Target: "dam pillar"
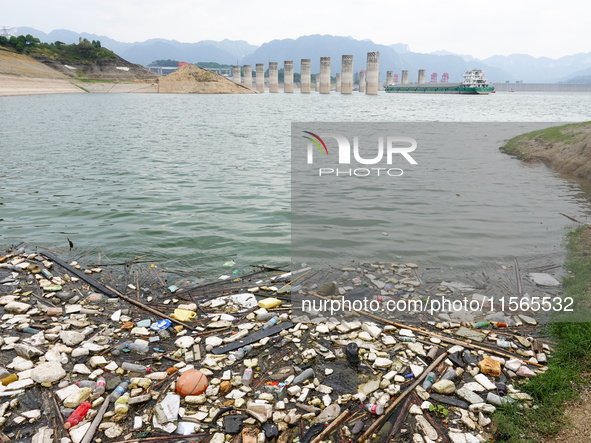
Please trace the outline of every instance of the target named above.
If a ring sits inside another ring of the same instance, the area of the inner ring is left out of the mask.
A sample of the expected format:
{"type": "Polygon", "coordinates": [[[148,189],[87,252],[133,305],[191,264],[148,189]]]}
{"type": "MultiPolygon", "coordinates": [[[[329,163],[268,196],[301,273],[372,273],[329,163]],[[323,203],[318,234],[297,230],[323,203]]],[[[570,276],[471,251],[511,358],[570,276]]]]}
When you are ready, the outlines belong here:
{"type": "Polygon", "coordinates": [[[276,62],[269,62],[269,92],[272,93],[277,93],[278,91],[278,63],[276,62]]]}
{"type": "Polygon", "coordinates": [[[331,67],[330,69],[331,57],[320,57],[320,85],[319,92],[322,94],[329,94],[331,87],[331,67]]]}
{"type": "Polygon", "coordinates": [[[342,82],[342,75],[341,73],[337,73],[336,76],[336,92],[341,92],[342,82]]]}
{"type": "Polygon", "coordinates": [[[264,84],[265,86],[264,77],[264,64],[256,64],[256,76],[255,80],[256,84],[256,90],[259,92],[263,93],[264,91],[264,84]]]}
{"type": "Polygon", "coordinates": [[[284,92],[287,93],[293,93],[294,88],[293,83],[293,61],[284,61],[284,92]]]}
{"type": "Polygon", "coordinates": [[[363,93],[366,92],[366,73],[363,69],[359,74],[359,92],[363,93]]]}
{"type": "Polygon", "coordinates": [[[250,88],[252,88],[253,84],[252,79],[252,66],[250,65],[244,65],[243,67],[243,71],[244,75],[243,76],[243,80],[244,84],[250,88]]]}
{"type": "Polygon", "coordinates": [[[371,95],[377,95],[378,91],[379,81],[379,52],[369,52],[367,55],[367,60],[366,79],[367,83],[366,88],[366,94],[371,95]]]}
{"type": "Polygon", "coordinates": [[[393,71],[387,71],[386,74],[386,85],[390,85],[393,84],[393,71]]]}
{"type": "Polygon", "coordinates": [[[422,69],[418,71],[418,84],[424,84],[425,82],[425,71],[426,70],[422,69]]]}
{"type": "Polygon", "coordinates": [[[235,83],[240,84],[242,83],[241,76],[241,70],[240,66],[233,66],[233,72],[232,79],[235,83]]]}
{"type": "Polygon", "coordinates": [[[351,94],[353,87],[353,55],[342,55],[341,92],[343,94],[351,94]]]}
{"type": "Polygon", "coordinates": [[[300,85],[301,93],[310,93],[311,87],[310,89],[311,77],[311,59],[301,59],[300,85]]]}
{"type": "Polygon", "coordinates": [[[408,70],[403,70],[401,76],[401,84],[408,84],[408,70]]]}

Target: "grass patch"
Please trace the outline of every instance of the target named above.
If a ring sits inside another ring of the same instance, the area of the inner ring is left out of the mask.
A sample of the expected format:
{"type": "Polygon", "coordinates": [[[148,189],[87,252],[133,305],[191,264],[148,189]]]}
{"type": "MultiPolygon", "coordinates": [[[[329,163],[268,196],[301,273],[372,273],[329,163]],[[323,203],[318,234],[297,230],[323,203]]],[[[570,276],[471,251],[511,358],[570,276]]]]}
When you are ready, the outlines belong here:
{"type": "Polygon", "coordinates": [[[552,127],[535,131],[517,136],[509,140],[504,146],[500,148],[501,152],[515,156],[520,159],[526,159],[528,156],[528,148],[533,143],[538,143],[546,145],[550,145],[559,143],[570,144],[574,144],[579,140],[576,136],[582,131],[577,131],[578,128],[583,128],[589,125],[591,122],[582,122],[552,127]]]}
{"type": "MultiPolygon", "coordinates": [[[[538,408],[522,410],[516,407],[506,408],[497,412],[494,417],[497,430],[497,440],[511,443],[533,443],[556,434],[566,424],[563,415],[565,403],[576,398],[579,386],[590,381],[585,379],[591,369],[591,323],[587,322],[575,323],[559,322],[555,319],[548,326],[548,331],[558,343],[549,363],[547,372],[532,379],[520,387],[523,391],[531,394],[538,408]]],[[[589,302],[591,298],[591,228],[582,225],[567,236],[567,258],[565,266],[570,275],[563,280],[563,298],[573,297],[576,318],[589,320],[589,302]]]]}

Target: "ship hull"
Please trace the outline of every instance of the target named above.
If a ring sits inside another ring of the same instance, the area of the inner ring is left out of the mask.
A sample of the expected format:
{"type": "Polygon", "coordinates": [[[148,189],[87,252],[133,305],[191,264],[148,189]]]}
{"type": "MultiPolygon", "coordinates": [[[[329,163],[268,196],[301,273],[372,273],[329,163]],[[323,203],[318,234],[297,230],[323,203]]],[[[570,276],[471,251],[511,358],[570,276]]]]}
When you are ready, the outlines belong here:
{"type": "Polygon", "coordinates": [[[411,85],[390,85],[385,87],[385,91],[389,93],[407,93],[430,94],[455,94],[478,95],[487,95],[494,92],[494,87],[475,87],[463,86],[460,84],[438,84],[434,85],[426,84],[421,85],[413,84],[411,85]]]}

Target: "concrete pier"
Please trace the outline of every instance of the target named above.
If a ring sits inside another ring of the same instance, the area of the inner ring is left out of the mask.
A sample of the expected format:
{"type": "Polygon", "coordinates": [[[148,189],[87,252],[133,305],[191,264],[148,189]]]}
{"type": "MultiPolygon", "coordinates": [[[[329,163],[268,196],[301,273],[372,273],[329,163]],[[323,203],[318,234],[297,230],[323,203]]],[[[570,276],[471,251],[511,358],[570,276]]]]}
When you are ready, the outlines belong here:
{"type": "Polygon", "coordinates": [[[402,71],[401,80],[401,84],[408,84],[408,70],[404,70],[402,71]]]}
{"type": "Polygon", "coordinates": [[[367,52],[367,57],[366,82],[367,80],[366,93],[368,95],[377,95],[378,91],[379,81],[379,52],[367,52]]]}
{"type": "Polygon", "coordinates": [[[256,76],[255,80],[256,84],[256,90],[259,92],[263,93],[265,84],[264,77],[264,64],[256,64],[256,76]]]}
{"type": "Polygon", "coordinates": [[[300,87],[301,93],[310,93],[311,87],[310,88],[311,78],[311,59],[301,59],[300,87]]]}
{"type": "Polygon", "coordinates": [[[284,92],[287,93],[293,93],[294,88],[293,81],[293,71],[294,73],[293,65],[293,61],[284,61],[284,92]]]}
{"type": "Polygon", "coordinates": [[[235,83],[240,84],[242,83],[241,76],[241,70],[240,66],[233,66],[233,72],[232,79],[235,83]]]}
{"type": "Polygon", "coordinates": [[[278,91],[278,63],[276,62],[269,62],[269,92],[272,93],[277,93],[278,91]]]}
{"type": "Polygon", "coordinates": [[[386,74],[386,85],[390,85],[393,84],[393,71],[387,71],[386,74]]]}
{"type": "Polygon", "coordinates": [[[366,92],[366,72],[362,70],[359,74],[359,92],[363,93],[366,92]]]}
{"type": "Polygon", "coordinates": [[[336,76],[336,92],[341,92],[342,82],[342,75],[341,73],[337,73],[336,76]]]}
{"type": "Polygon", "coordinates": [[[251,87],[253,86],[252,75],[252,66],[250,65],[244,65],[243,68],[243,81],[246,86],[251,87]]]}
{"type": "Polygon", "coordinates": [[[341,94],[351,94],[353,87],[353,55],[342,55],[341,82],[341,94]]]}
{"type": "Polygon", "coordinates": [[[320,57],[320,85],[319,92],[322,94],[329,94],[331,87],[331,69],[330,71],[331,57],[320,57]]]}
{"type": "Polygon", "coordinates": [[[425,82],[425,71],[426,70],[422,69],[418,71],[418,84],[424,84],[425,82]]]}

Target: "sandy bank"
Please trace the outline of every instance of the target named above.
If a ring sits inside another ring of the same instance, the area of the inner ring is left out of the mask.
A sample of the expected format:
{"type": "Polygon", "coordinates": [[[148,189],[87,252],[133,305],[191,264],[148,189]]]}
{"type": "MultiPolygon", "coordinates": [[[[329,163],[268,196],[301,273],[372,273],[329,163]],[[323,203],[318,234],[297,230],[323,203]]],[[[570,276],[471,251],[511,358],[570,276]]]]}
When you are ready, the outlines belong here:
{"type": "Polygon", "coordinates": [[[510,140],[501,150],[506,153],[513,155],[527,162],[541,162],[559,172],[587,180],[591,180],[591,122],[584,122],[554,127],[521,135],[510,140]]]}
{"type": "Polygon", "coordinates": [[[0,96],[32,95],[43,94],[83,93],[84,90],[71,83],[69,79],[47,78],[34,78],[0,74],[0,96]]]}

